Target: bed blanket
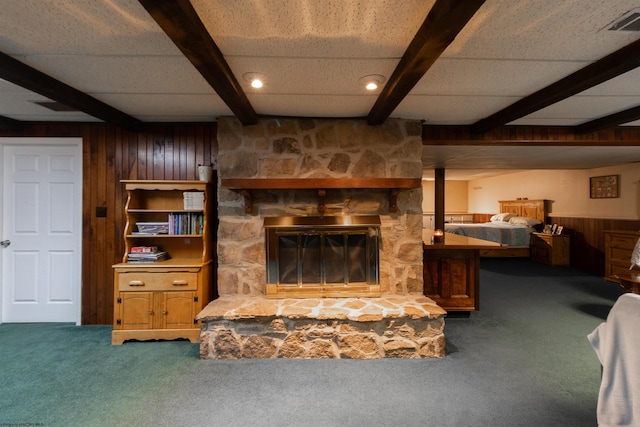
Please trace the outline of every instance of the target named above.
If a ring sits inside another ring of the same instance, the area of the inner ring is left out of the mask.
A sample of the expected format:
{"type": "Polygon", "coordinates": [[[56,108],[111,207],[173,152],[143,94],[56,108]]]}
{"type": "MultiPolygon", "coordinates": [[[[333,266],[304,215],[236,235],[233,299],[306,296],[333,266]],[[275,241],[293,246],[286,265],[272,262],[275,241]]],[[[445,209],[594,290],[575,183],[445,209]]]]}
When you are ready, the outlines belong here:
{"type": "Polygon", "coordinates": [[[490,223],[468,224],[445,224],[445,231],[449,233],[496,242],[509,247],[528,247],[530,243],[530,237],[533,229],[525,225],[511,224],[504,222],[488,222],[490,223]]]}

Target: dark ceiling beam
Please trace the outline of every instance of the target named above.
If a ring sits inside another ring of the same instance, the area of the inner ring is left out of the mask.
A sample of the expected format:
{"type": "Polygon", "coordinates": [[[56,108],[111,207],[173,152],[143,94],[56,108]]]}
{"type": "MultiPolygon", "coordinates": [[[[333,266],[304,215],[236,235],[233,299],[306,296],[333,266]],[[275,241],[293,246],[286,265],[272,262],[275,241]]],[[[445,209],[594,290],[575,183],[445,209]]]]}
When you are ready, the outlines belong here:
{"type": "Polygon", "coordinates": [[[622,124],[631,122],[640,119],[640,105],[632,108],[615,113],[583,123],[575,127],[575,132],[579,134],[589,133],[616,126],[622,124]]]}
{"type": "Polygon", "coordinates": [[[0,129],[9,130],[18,130],[22,128],[23,126],[23,122],[18,120],[12,119],[5,116],[0,116],[0,129]]]}
{"type": "Polygon", "coordinates": [[[0,77],[12,83],[39,94],[51,100],[55,101],[109,123],[117,125],[130,130],[136,131],[144,128],[144,123],[94,98],[27,65],[0,51],[0,77]]]}
{"type": "Polygon", "coordinates": [[[218,47],[213,40],[189,0],[139,0],[140,3],[148,12],[173,42],[177,46],[244,125],[249,125],[257,123],[257,115],[218,47]]]}
{"type": "Polygon", "coordinates": [[[374,105],[368,115],[368,124],[375,125],[383,123],[434,63],[483,4],[486,0],[437,0],[408,47],[388,81],[384,86],[374,105]]]}
{"type": "Polygon", "coordinates": [[[503,125],[565,99],[636,68],[640,65],[640,39],[626,46],[550,85],[481,120],[470,126],[474,133],[482,133],[499,126],[503,125]]]}

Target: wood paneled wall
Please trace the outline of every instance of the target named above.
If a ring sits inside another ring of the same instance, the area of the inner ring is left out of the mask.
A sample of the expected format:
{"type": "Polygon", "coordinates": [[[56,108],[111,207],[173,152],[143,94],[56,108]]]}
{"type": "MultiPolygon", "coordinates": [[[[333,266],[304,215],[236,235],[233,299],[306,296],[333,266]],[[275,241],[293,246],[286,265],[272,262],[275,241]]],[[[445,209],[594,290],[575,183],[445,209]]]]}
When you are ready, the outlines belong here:
{"type": "Polygon", "coordinates": [[[626,220],[606,219],[584,218],[560,217],[551,217],[548,222],[564,226],[563,233],[571,234],[570,262],[571,266],[579,268],[587,272],[600,276],[604,276],[605,251],[604,230],[625,230],[640,231],[640,220],[626,220]]]}
{"type": "Polygon", "coordinates": [[[192,124],[150,124],[146,131],[137,133],[126,131],[118,127],[102,124],[72,124],[43,123],[25,126],[22,131],[0,131],[0,136],[15,137],[83,137],[83,145],[82,298],[82,324],[111,324],[113,317],[113,272],[111,266],[122,260],[124,249],[123,237],[125,192],[120,180],[125,179],[197,179],[197,165],[216,163],[217,150],[216,123],[192,124]],[[96,215],[96,208],[106,208],[106,217],[100,217],[96,215]]]}
{"type": "MultiPolygon", "coordinates": [[[[178,124],[150,124],[144,132],[136,133],[123,130],[118,127],[99,123],[35,123],[25,125],[21,131],[0,130],[0,136],[15,137],[83,137],[83,195],[82,324],[112,324],[113,274],[111,266],[121,260],[124,249],[122,231],[124,226],[123,209],[126,197],[120,179],[197,179],[196,165],[215,163],[217,155],[216,123],[178,124]],[[106,208],[106,217],[96,217],[96,208],[106,208]]],[[[583,135],[574,135],[570,128],[504,127],[480,136],[471,136],[467,127],[445,126],[424,126],[424,144],[460,144],[496,142],[505,145],[514,145],[530,142],[556,144],[590,145],[610,142],[619,145],[638,145],[640,141],[640,130],[636,128],[624,128],[583,135]]],[[[603,229],[640,229],[640,221],[622,221],[576,218],[554,218],[554,222],[564,225],[566,230],[576,235],[572,242],[572,265],[597,274],[603,274],[604,256],[603,229]]]]}
{"type": "Polygon", "coordinates": [[[503,126],[481,134],[471,134],[469,126],[449,126],[429,125],[423,127],[423,145],[521,145],[527,143],[538,145],[543,145],[555,146],[559,145],[576,146],[610,145],[625,146],[634,146],[640,144],[640,127],[617,127],[591,133],[581,134],[576,134],[572,127],[503,126]]]}

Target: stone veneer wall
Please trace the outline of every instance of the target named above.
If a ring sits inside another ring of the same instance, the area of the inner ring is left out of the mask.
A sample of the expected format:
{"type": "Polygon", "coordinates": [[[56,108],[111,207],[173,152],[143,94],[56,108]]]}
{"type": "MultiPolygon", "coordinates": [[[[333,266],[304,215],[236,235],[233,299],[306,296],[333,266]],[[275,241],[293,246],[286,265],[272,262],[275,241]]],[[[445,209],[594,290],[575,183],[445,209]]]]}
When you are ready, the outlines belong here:
{"type": "MultiPolygon", "coordinates": [[[[418,120],[387,119],[383,125],[369,127],[364,120],[286,119],[261,119],[256,125],[244,126],[236,118],[224,117],[218,120],[218,178],[422,178],[422,125],[418,120]]],[[[308,190],[292,190],[254,191],[253,213],[245,214],[243,197],[235,191],[219,189],[218,198],[219,225],[218,234],[218,290],[220,295],[264,295],[266,281],[263,218],[267,216],[294,215],[317,215],[317,192],[308,190]]],[[[403,295],[422,292],[422,188],[401,191],[398,200],[398,213],[389,213],[388,190],[327,190],[325,215],[358,214],[380,215],[382,240],[380,256],[380,279],[382,292],[403,295]]]]}

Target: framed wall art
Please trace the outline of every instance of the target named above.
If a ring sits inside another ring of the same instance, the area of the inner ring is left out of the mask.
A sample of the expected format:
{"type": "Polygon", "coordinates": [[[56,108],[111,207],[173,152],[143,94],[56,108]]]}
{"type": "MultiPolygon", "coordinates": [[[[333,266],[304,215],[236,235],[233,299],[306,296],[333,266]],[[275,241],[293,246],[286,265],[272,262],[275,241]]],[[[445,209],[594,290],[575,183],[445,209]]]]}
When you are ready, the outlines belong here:
{"type": "Polygon", "coordinates": [[[590,198],[619,198],[619,175],[609,175],[605,176],[591,177],[590,179],[590,198]]]}

